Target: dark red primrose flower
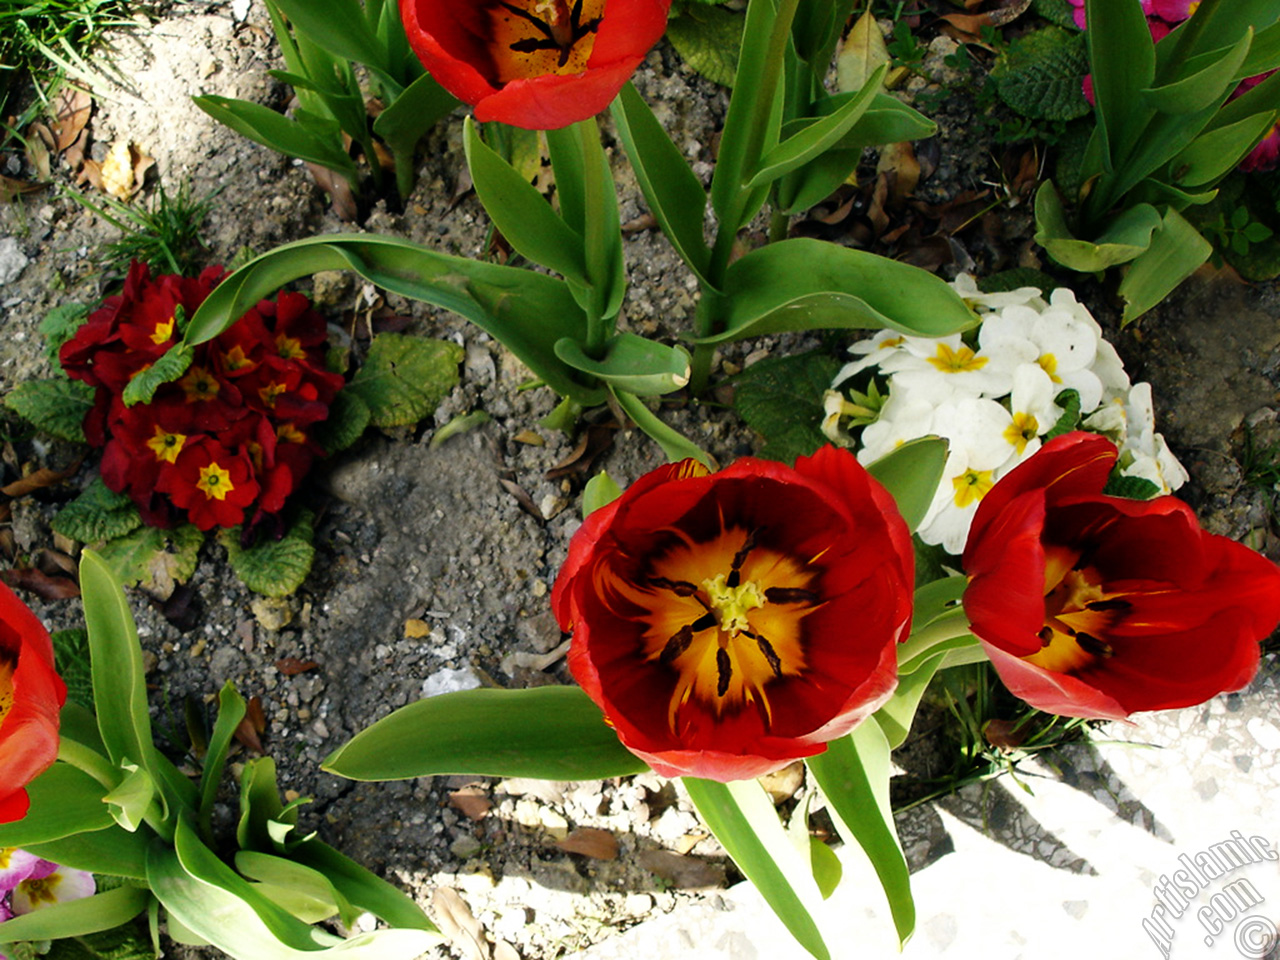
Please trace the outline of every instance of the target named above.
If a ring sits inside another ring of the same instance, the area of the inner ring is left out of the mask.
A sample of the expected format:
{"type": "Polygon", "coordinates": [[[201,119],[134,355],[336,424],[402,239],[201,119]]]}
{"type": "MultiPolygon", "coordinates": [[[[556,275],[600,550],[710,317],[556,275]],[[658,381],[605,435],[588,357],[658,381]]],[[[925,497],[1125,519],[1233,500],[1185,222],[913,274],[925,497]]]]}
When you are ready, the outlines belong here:
{"type": "Polygon", "coordinates": [[[572,672],[629,749],[664,776],[693,776],[725,781],[757,777],[799,758],[815,755],[875,711],[896,687],[896,644],[909,634],[914,562],[909,533],[890,495],[844,450],[825,448],[791,467],[748,457],[713,475],[693,461],[661,467],[636,481],[617,501],[592,513],[574,537],[552,594],[553,609],[562,628],[573,633],[569,661],[572,672]]]}
{"type": "Polygon", "coordinates": [[[1229,539],[1202,531],[1191,509],[1172,496],[1139,502],[1101,494],[1118,454],[1111,442],[1095,434],[1073,433],[1055,439],[997,483],[978,507],[962,561],[970,580],[963,602],[973,628],[1009,690],[1033,706],[1060,715],[1120,719],[1135,711],[1186,707],[1248,684],[1259,664],[1259,644],[1280,620],[1280,568],[1258,553],[1229,539]]]}

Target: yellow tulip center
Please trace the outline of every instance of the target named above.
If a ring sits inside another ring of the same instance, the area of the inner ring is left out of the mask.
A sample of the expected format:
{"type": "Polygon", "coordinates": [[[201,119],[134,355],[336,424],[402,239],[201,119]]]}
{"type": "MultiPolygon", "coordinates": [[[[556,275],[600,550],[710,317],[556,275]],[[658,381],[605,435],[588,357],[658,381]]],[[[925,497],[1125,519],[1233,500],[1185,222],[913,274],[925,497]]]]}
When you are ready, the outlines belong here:
{"type": "Polygon", "coordinates": [[[668,709],[668,723],[677,734],[680,708],[693,699],[717,714],[755,703],[767,723],[773,719],[767,689],[773,682],[803,674],[807,664],[803,646],[802,619],[823,605],[814,587],[817,574],[808,565],[818,558],[803,561],[758,543],[758,533],[730,526],[709,542],[699,543],[674,530],[678,542],[655,560],[639,583],[628,583],[605,571],[613,590],[643,609],[642,658],[670,669],[677,676],[668,709]]]}
{"type": "Polygon", "coordinates": [[[493,41],[493,57],[498,84],[550,74],[563,75],[585,72],[593,48],[596,32],[603,17],[605,0],[575,0],[571,4],[565,0],[499,0],[489,10],[493,41]]]}
{"type": "MultiPolygon", "coordinates": [[[[13,675],[16,665],[16,658],[0,650],[0,725],[12,708],[14,700],[13,675]]],[[[0,852],[4,852],[7,860],[7,848],[0,848],[0,852]]],[[[0,861],[0,866],[4,866],[4,862],[0,861]]]]}
{"type": "Polygon", "coordinates": [[[229,471],[222,468],[215,461],[200,469],[200,476],[196,483],[197,488],[203,492],[207,498],[222,501],[235,487],[231,480],[229,471]]]}
{"type": "Polygon", "coordinates": [[[1094,567],[1080,564],[1081,553],[1064,547],[1047,547],[1046,552],[1045,587],[1045,624],[1039,634],[1043,649],[1023,659],[1053,672],[1067,673],[1083,669],[1102,659],[1111,657],[1114,651],[1104,638],[1112,625],[1130,609],[1131,604],[1117,595],[1106,591],[1100,574],[1094,567]]]}

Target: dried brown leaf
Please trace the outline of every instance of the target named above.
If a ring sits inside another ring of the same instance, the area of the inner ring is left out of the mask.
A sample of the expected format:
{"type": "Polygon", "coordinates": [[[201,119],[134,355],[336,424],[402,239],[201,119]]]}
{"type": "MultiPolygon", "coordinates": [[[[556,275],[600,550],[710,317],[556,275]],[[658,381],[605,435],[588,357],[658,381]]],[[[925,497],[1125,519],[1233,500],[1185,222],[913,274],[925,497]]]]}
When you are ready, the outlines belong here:
{"type": "Polygon", "coordinates": [[[46,182],[36,182],[24,181],[0,175],[0,203],[10,203],[17,197],[26,194],[36,192],[48,186],[46,182]]]}
{"type": "Polygon", "coordinates": [[[499,482],[505,490],[513,496],[524,511],[539,520],[546,520],[541,511],[528,493],[517,482],[499,476],[499,482]]]}
{"type": "Polygon", "coordinates": [[[291,657],[277,659],[274,665],[279,672],[286,676],[292,676],[306,672],[319,669],[319,664],[311,660],[303,660],[291,657]]]}
{"type": "Polygon", "coordinates": [[[265,753],[259,736],[266,730],[266,720],[260,697],[252,696],[246,704],[246,713],[234,733],[235,739],[248,749],[261,754],[265,753]]]}
{"type": "Polygon", "coordinates": [[[30,591],[42,599],[53,600],[78,597],[81,589],[72,579],[59,576],[51,576],[36,568],[15,568],[0,572],[0,579],[9,586],[18,589],[30,591]]]}
{"type": "Polygon", "coordinates": [[[456,892],[448,888],[438,888],[432,896],[432,907],[437,924],[442,932],[467,960],[489,960],[490,950],[481,925],[465,902],[456,892]]]}
{"type": "Polygon", "coordinates": [[[449,793],[449,805],[460,812],[470,820],[477,821],[484,819],[494,804],[483,788],[475,787],[466,787],[449,793]]]}
{"type": "Polygon", "coordinates": [[[616,836],[611,831],[595,828],[577,828],[556,844],[560,849],[568,853],[581,855],[598,860],[611,861],[617,859],[619,846],[616,836]]]}
{"type": "Polygon", "coordinates": [[[57,152],[62,153],[75,143],[79,139],[87,124],[92,110],[92,98],[84,91],[73,88],[64,88],[53,100],[53,128],[56,138],[51,145],[57,152]]]}
{"type": "Polygon", "coordinates": [[[334,212],[343,222],[355,222],[358,218],[358,206],[349,184],[341,175],[330,169],[307,161],[306,166],[316,183],[329,194],[334,212]]]}
{"type": "Polygon", "coordinates": [[[684,856],[665,850],[648,850],[640,853],[638,859],[642,867],[669,882],[673,886],[679,889],[691,889],[723,887],[725,879],[724,868],[697,857],[684,856]]]}
{"type": "Polygon", "coordinates": [[[585,475],[590,473],[594,461],[611,446],[618,426],[613,423],[587,425],[574,449],[567,458],[546,472],[545,478],[551,480],[573,475],[585,475]]]}
{"type": "Polygon", "coordinates": [[[80,468],[79,460],[63,471],[57,471],[50,468],[40,468],[12,483],[0,488],[0,493],[15,499],[19,498],[36,490],[54,486],[71,476],[80,468]]]}

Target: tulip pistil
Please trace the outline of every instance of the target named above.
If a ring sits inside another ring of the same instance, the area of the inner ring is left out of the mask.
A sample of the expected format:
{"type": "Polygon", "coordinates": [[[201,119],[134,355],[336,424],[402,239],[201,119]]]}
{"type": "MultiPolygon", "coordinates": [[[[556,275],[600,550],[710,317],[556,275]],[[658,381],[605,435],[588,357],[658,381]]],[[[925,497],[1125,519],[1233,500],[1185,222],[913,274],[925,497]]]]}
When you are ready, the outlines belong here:
{"type": "Polygon", "coordinates": [[[1119,596],[1107,593],[1097,569],[1083,562],[1080,552],[1062,547],[1051,547],[1046,550],[1045,601],[1045,626],[1037,633],[1042,645],[1040,650],[1024,659],[1048,670],[1065,673],[1084,669],[1113,656],[1115,650],[1103,637],[1131,608],[1131,603],[1119,596]]]}
{"type": "Polygon", "coordinates": [[[0,650],[0,723],[7,716],[13,706],[14,698],[14,691],[12,679],[16,665],[15,658],[9,656],[4,652],[0,650]]]}

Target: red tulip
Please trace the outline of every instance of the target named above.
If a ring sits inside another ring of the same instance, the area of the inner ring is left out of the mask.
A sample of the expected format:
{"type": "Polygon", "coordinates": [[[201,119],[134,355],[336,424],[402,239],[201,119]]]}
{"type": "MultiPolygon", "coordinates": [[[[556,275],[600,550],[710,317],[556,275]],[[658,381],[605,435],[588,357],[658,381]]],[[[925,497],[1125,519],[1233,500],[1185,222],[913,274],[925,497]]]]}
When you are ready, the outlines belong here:
{"type": "Polygon", "coordinates": [[[1139,502],[1101,494],[1117,455],[1115,447],[1102,436],[1075,433],[1056,438],[999,482],[983,500],[972,526],[962,562],[970,580],[963,602],[972,626],[1008,689],[1034,707],[1066,716],[1120,719],[1135,711],[1185,707],[1248,684],[1259,664],[1259,644],[1280,620],[1280,573],[1275,564],[1243,545],[1201,530],[1191,509],[1172,496],[1139,502]]]}
{"type": "Polygon", "coordinates": [[[49,634],[31,611],[5,586],[0,583],[0,824],[23,818],[30,806],[25,787],[55,761],[58,750],[59,712],[66,699],[66,687],[55,671],[53,649],[49,634]]]}
{"type": "Polygon", "coordinates": [[[665,31],[670,0],[606,0],[557,0],[400,0],[402,19],[410,44],[431,75],[453,95],[475,107],[477,121],[498,121],[527,129],[558,129],[603,111],[665,31]]]}
{"type": "Polygon", "coordinates": [[[723,781],[756,777],[821,751],[880,707],[896,686],[896,644],[909,634],[914,562],[909,534],[890,495],[844,450],[826,448],[790,467],[749,457],[714,475],[692,461],[661,467],[636,481],[617,501],[594,512],[575,535],[552,594],[552,606],[562,629],[573,632],[569,668],[628,748],[664,776],[689,775],[723,781]]]}

